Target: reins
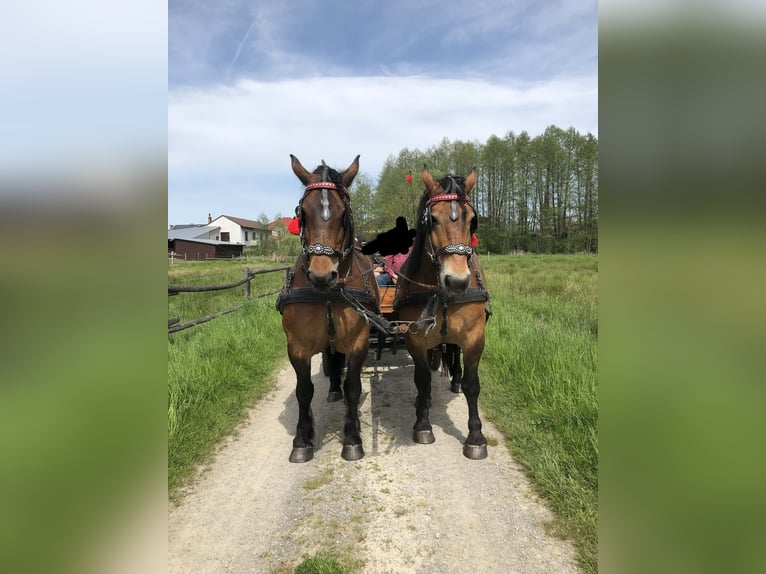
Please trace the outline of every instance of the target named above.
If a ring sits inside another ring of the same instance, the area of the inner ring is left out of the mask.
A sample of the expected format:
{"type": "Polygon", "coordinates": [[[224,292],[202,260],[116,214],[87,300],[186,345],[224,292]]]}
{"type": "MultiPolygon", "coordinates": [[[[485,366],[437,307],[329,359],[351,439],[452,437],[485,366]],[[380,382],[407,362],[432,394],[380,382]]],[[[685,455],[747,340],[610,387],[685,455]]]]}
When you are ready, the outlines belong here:
{"type": "Polygon", "coordinates": [[[375,258],[375,261],[382,265],[389,271],[393,271],[398,277],[402,277],[411,284],[415,285],[434,291],[438,290],[439,288],[437,285],[427,284],[416,281],[408,277],[397,270],[390,265],[388,263],[385,259],[381,259],[375,258]]]}

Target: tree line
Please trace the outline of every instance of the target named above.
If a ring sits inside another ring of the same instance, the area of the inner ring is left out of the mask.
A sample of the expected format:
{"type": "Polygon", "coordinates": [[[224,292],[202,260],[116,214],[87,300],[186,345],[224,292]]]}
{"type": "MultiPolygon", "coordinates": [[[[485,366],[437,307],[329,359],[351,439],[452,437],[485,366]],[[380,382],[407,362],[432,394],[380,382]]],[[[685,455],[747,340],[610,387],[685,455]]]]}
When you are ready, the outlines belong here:
{"type": "Polygon", "coordinates": [[[449,174],[464,176],[477,165],[479,178],[470,197],[479,217],[480,252],[505,253],[516,251],[550,253],[598,252],[598,140],[593,134],[581,134],[571,127],[566,130],[550,125],[541,136],[531,137],[525,130],[518,134],[510,130],[503,138],[493,135],[484,143],[443,140],[425,151],[404,149],[386,159],[375,188],[366,175],[360,174],[351,189],[351,198],[358,235],[368,239],[392,226],[397,216],[404,215],[413,227],[419,214],[415,213],[423,188],[420,174],[424,163],[436,178],[449,174]]]}

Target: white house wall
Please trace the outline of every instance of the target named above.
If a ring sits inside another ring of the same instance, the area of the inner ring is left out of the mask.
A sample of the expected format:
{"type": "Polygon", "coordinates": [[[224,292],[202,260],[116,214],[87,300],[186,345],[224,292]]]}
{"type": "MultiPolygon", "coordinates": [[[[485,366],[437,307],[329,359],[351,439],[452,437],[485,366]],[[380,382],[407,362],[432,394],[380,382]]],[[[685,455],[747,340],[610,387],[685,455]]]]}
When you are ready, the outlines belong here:
{"type": "Polygon", "coordinates": [[[220,217],[213,222],[213,224],[220,226],[220,230],[210,238],[221,240],[221,233],[229,232],[229,243],[242,243],[246,245],[254,246],[259,244],[259,239],[265,233],[270,234],[268,231],[255,230],[251,228],[244,228],[238,224],[224,217],[220,217]],[[245,232],[248,232],[248,239],[245,241],[245,232]]]}

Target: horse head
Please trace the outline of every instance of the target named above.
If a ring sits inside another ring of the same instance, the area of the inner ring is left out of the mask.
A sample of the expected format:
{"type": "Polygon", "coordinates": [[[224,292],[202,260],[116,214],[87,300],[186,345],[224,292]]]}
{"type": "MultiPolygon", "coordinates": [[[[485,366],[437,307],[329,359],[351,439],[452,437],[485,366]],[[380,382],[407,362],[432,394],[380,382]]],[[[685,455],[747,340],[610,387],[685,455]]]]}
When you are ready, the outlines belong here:
{"type": "Polygon", "coordinates": [[[439,271],[438,276],[441,288],[450,296],[458,296],[464,294],[470,283],[471,275],[469,260],[473,253],[471,238],[476,229],[478,220],[476,212],[469,202],[469,194],[477,180],[477,172],[475,166],[465,178],[449,175],[439,180],[435,179],[424,165],[422,177],[428,195],[422,216],[426,232],[426,246],[430,258],[439,271]]]}
{"type": "Polygon", "coordinates": [[[348,190],[359,170],[359,154],[347,169],[341,172],[328,167],[324,161],[312,173],[305,169],[297,158],[291,154],[291,163],[293,171],[306,188],[295,213],[300,219],[302,251],[304,259],[304,267],[308,280],[316,291],[326,291],[334,287],[337,281],[339,266],[352,251],[354,239],[353,222],[348,190]]]}

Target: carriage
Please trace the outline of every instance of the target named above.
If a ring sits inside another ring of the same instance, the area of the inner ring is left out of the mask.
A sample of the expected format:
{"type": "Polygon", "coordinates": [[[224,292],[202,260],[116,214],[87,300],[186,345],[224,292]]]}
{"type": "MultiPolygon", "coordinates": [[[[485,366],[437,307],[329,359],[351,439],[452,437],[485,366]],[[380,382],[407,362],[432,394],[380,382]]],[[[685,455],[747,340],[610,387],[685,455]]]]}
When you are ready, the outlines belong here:
{"type": "Polygon", "coordinates": [[[468,433],[462,452],[469,459],[486,459],[487,445],[478,411],[479,380],[478,366],[484,346],[484,325],[489,316],[489,296],[482,270],[470,244],[478,220],[468,195],[478,179],[475,168],[465,177],[447,176],[436,181],[425,166],[422,174],[425,189],[418,208],[419,217],[411,253],[401,268],[397,287],[381,287],[372,276],[372,260],[355,247],[354,225],[348,189],[359,170],[358,157],[342,173],[329,168],[324,162],[311,173],[291,154],[292,170],[306,188],[295,212],[299,218],[302,250],[277,300],[287,341],[288,355],[295,372],[299,414],[290,462],[307,462],[313,458],[314,425],[311,404],[314,392],[310,365],[312,356],[322,351],[324,373],[331,378],[327,401],[345,400],[346,409],[341,456],[350,462],[364,457],[358,408],[361,392],[361,370],[372,345],[379,360],[386,345],[395,353],[402,341],[415,365],[414,381],[417,389],[413,442],[427,444],[435,441],[428,415],[431,404],[431,372],[443,363],[452,373],[452,390],[462,389],[468,406],[468,433]],[[345,380],[340,384],[345,364],[345,380]]]}

